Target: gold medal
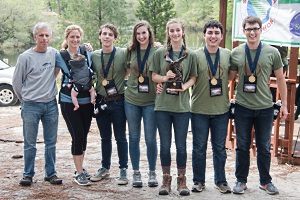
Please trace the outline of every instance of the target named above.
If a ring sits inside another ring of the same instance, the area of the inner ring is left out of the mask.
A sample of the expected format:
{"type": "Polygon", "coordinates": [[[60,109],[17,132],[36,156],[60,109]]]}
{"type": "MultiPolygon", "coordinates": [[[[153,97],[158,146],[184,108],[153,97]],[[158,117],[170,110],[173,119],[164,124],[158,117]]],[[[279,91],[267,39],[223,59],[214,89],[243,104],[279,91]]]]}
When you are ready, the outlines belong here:
{"type": "Polygon", "coordinates": [[[138,79],[139,82],[142,83],[144,82],[144,78],[141,74],[138,79]]]}
{"type": "Polygon", "coordinates": [[[250,75],[248,79],[250,83],[256,82],[255,81],[256,79],[254,75],[252,73],[251,76],[250,75]]]}
{"type": "Polygon", "coordinates": [[[102,85],[105,86],[109,83],[108,82],[105,78],[102,82],[102,85]]]}
{"type": "Polygon", "coordinates": [[[217,81],[216,78],[213,77],[211,80],[211,84],[213,85],[217,85],[217,81]]]}

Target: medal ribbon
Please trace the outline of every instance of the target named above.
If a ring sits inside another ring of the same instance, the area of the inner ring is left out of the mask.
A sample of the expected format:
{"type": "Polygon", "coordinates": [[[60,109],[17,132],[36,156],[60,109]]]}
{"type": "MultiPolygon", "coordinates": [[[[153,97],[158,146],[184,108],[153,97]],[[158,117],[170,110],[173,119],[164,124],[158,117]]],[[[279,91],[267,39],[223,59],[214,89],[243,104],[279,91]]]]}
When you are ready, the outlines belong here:
{"type": "Polygon", "coordinates": [[[205,45],[204,49],[204,53],[205,51],[206,58],[210,67],[213,77],[215,77],[216,71],[217,73],[218,63],[220,56],[219,47],[216,53],[215,61],[213,65],[211,57],[206,47],[205,45]]]}
{"type": "Polygon", "coordinates": [[[260,54],[262,47],[262,43],[260,42],[258,47],[257,50],[254,61],[253,63],[252,61],[249,48],[247,42],[245,48],[246,55],[250,69],[251,73],[253,74],[256,68],[260,54]]]}
{"type": "MultiPolygon", "coordinates": [[[[173,57],[173,51],[172,46],[171,46],[169,54],[169,56],[174,62],[173,57]]],[[[182,44],[181,50],[179,54],[178,59],[180,59],[182,55],[184,47],[182,44]]]]}
{"type": "Polygon", "coordinates": [[[116,49],[115,47],[114,47],[112,52],[109,58],[109,59],[108,63],[105,70],[104,65],[103,51],[101,51],[101,61],[102,67],[104,78],[105,80],[107,76],[111,65],[115,55],[116,49]]]}
{"type": "Polygon", "coordinates": [[[148,44],[145,54],[141,63],[140,48],[139,46],[137,49],[137,58],[139,71],[142,76],[144,69],[144,68],[146,61],[148,58],[151,47],[151,46],[152,45],[148,44]]]}

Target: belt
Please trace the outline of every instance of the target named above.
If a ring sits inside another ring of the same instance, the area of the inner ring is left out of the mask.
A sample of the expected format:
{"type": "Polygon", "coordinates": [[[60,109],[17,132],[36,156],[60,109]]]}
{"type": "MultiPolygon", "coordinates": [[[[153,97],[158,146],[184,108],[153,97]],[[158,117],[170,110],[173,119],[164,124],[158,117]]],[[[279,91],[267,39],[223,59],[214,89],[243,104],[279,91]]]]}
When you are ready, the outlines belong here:
{"type": "Polygon", "coordinates": [[[118,95],[110,97],[105,97],[101,95],[97,95],[97,99],[103,100],[107,102],[115,101],[120,99],[124,97],[124,94],[118,94],[118,95]]]}

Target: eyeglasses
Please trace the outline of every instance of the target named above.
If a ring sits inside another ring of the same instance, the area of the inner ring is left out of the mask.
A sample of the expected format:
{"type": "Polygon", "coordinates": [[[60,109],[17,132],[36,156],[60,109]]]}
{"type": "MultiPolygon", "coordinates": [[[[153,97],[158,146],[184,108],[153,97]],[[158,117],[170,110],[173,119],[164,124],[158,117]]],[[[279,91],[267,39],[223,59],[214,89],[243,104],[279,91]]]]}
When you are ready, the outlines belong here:
{"type": "Polygon", "coordinates": [[[259,31],[261,29],[259,28],[248,28],[243,30],[247,31],[245,32],[251,33],[251,31],[255,32],[255,33],[259,31]]]}

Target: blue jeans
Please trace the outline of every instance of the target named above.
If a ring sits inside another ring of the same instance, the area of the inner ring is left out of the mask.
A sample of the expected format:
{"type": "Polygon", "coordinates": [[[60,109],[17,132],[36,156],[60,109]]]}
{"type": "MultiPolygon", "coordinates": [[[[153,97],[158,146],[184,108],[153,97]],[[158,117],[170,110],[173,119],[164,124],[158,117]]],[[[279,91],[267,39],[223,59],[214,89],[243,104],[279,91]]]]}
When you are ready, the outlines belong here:
{"type": "Polygon", "coordinates": [[[255,139],[257,150],[257,165],[259,173],[260,179],[260,184],[264,185],[270,183],[272,179],[269,173],[270,169],[271,158],[270,147],[271,134],[273,121],[273,115],[274,111],[273,107],[265,109],[260,110],[256,110],[248,109],[240,105],[236,104],[235,109],[235,115],[236,137],[236,169],[235,174],[237,181],[247,183],[247,179],[249,171],[250,161],[250,157],[249,153],[251,141],[251,133],[252,127],[254,124],[255,134],[255,139]]]}
{"type": "Polygon", "coordinates": [[[176,161],[178,169],[185,169],[186,167],[187,156],[186,143],[188,128],[190,116],[190,112],[180,113],[161,111],[155,111],[156,118],[160,139],[160,155],[161,163],[162,167],[167,167],[171,166],[171,151],[170,153],[172,138],[172,125],[173,123],[176,148],[176,161]]]}
{"type": "Polygon", "coordinates": [[[111,164],[112,146],[112,126],[113,124],[114,136],[117,144],[117,148],[119,160],[119,168],[128,168],[128,145],[126,137],[126,119],[124,107],[124,98],[120,99],[115,101],[106,102],[107,106],[106,110],[102,113],[96,117],[97,124],[99,129],[101,138],[102,158],[102,167],[107,168],[105,169],[110,169],[111,164]]]}
{"type": "Polygon", "coordinates": [[[225,169],[225,165],[227,156],[225,146],[228,125],[229,115],[229,111],[227,113],[219,115],[214,115],[192,114],[191,125],[192,123],[193,143],[192,159],[193,171],[193,181],[200,183],[205,183],[206,160],[207,142],[210,128],[211,141],[213,153],[214,177],[214,183],[217,184],[226,183],[225,169]]]}
{"type": "Polygon", "coordinates": [[[157,153],[156,128],[157,129],[155,114],[154,109],[154,105],[144,106],[137,106],[129,103],[125,101],[125,111],[128,123],[129,133],[129,151],[133,170],[139,170],[140,152],[140,148],[141,126],[141,121],[143,117],[144,129],[144,133],[147,150],[148,166],[150,171],[155,171],[156,167],[157,153]]]}
{"type": "Polygon", "coordinates": [[[22,109],[21,114],[23,121],[24,150],[24,169],[23,176],[33,177],[35,173],[34,168],[36,153],[36,144],[38,132],[39,123],[41,120],[43,127],[43,133],[45,148],[44,156],[45,162],[45,177],[51,177],[56,174],[55,168],[56,152],[56,148],[58,125],[58,108],[57,103],[55,99],[47,103],[24,101],[22,103],[22,109]]]}

